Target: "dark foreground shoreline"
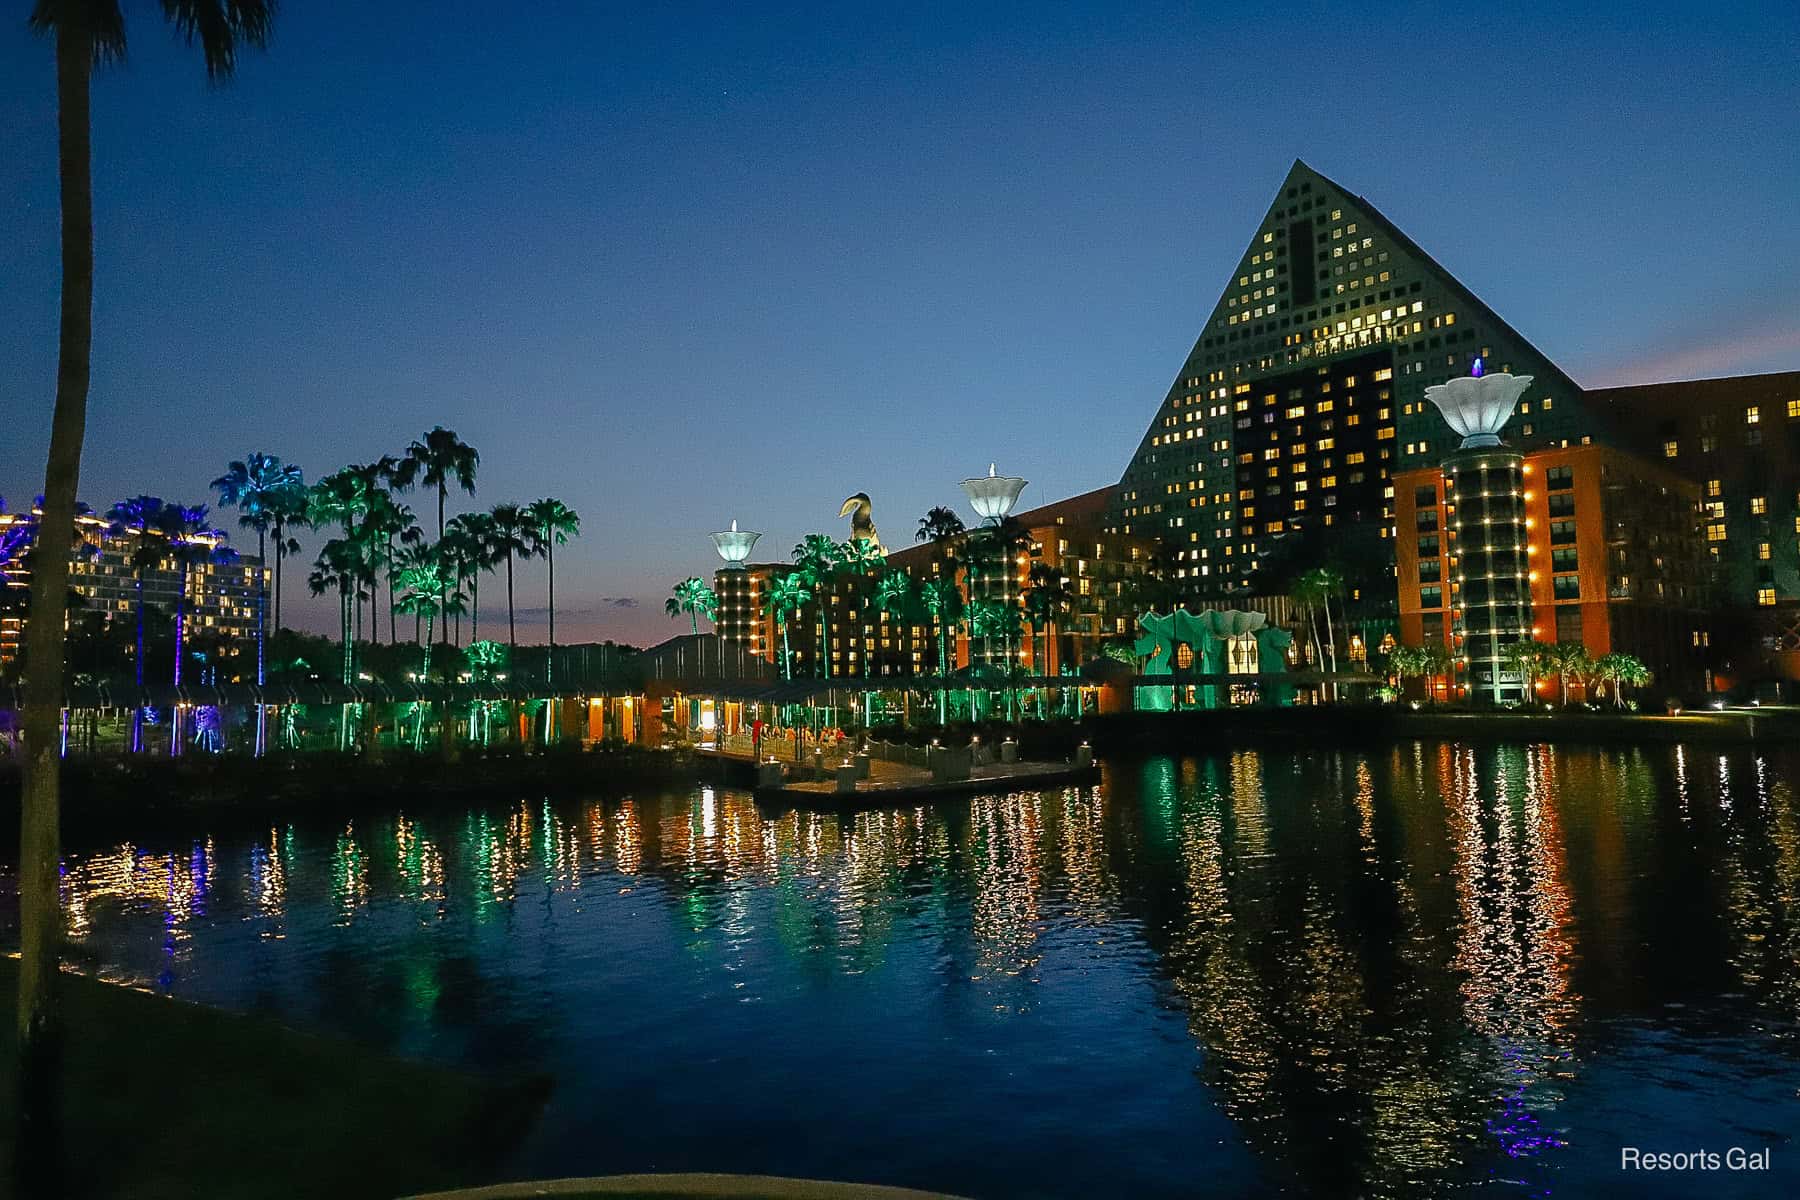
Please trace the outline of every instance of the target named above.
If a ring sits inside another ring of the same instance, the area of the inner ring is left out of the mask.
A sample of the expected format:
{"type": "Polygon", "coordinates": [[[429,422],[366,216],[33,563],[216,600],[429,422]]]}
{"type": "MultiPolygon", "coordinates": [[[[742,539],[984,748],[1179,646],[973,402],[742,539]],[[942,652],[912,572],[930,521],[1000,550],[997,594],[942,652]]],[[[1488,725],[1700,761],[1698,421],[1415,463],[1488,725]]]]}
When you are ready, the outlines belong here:
{"type": "MultiPolygon", "coordinates": [[[[501,1079],[395,1058],[339,1038],[295,1031],[264,1017],[229,1013],[65,972],[57,985],[66,1029],[62,1102],[65,1169],[54,1193],[61,1196],[210,1197],[390,1197],[490,1177],[537,1119],[552,1085],[543,1078],[501,1079]]],[[[14,1038],[0,1040],[0,1195],[12,1180],[16,1067],[14,1038]]],[[[17,962],[0,958],[0,1020],[14,1021],[17,962]]]]}

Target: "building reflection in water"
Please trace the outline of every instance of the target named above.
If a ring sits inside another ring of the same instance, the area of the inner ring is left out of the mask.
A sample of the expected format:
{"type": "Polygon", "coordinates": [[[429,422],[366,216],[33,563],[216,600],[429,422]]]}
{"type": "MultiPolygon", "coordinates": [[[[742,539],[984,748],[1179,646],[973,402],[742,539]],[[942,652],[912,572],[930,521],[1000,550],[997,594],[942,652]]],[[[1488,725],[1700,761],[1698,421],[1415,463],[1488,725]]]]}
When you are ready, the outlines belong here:
{"type": "Polygon", "coordinates": [[[702,974],[655,981],[674,997],[719,975],[734,998],[756,1002],[782,990],[918,972],[911,993],[966,994],[995,1021],[1031,1021],[1053,967],[1056,987],[1080,988],[1089,963],[1125,954],[1187,1023],[1194,1075],[1280,1182],[1327,1195],[1414,1195],[1452,1178],[1548,1192],[1569,1149],[1567,1101],[1610,1022],[1634,1019],[1703,985],[1789,1023],[1800,1019],[1800,827],[1791,762],[1691,750],[1580,751],[1410,743],[1382,751],[1232,752],[1109,767],[1102,788],[981,797],[962,804],[843,814],[761,811],[746,793],[712,789],[615,801],[498,803],[456,814],[410,813],[327,829],[295,823],[240,841],[205,837],[171,848],[130,844],[69,854],[61,880],[70,937],[107,970],[173,986],[195,967],[194,946],[242,927],[250,943],[301,956],[319,974],[393,972],[399,997],[440,1035],[456,1012],[460,1038],[485,1021],[505,1046],[569,1015],[549,1007],[528,983],[578,953],[594,972],[633,970],[601,941],[628,929],[639,952],[702,974]],[[1678,938],[1691,950],[1678,965],[1656,963],[1644,947],[1678,938]],[[558,951],[527,956],[519,945],[553,923],[558,951]],[[135,950],[155,923],[157,959],[135,950]]]}

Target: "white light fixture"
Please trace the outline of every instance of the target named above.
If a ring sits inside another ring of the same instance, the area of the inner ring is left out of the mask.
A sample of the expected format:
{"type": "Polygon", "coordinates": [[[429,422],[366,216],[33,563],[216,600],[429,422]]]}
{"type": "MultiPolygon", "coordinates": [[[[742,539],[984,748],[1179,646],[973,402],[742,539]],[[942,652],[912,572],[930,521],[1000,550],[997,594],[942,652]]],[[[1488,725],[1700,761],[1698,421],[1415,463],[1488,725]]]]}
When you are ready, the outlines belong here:
{"type": "Polygon", "coordinates": [[[1477,373],[1425,388],[1425,395],[1438,409],[1448,424],[1463,438],[1459,449],[1467,450],[1501,445],[1499,434],[1515,410],[1519,398],[1534,380],[1530,375],[1515,376],[1507,373],[1481,374],[1477,373]]]}
{"type": "Polygon", "coordinates": [[[760,532],[740,531],[734,518],[729,530],[710,534],[718,553],[728,569],[742,570],[755,543],[761,536],[760,532]]]}
{"type": "Polygon", "coordinates": [[[963,480],[961,486],[974,510],[983,520],[997,522],[1005,518],[1010,512],[1028,481],[1022,478],[997,475],[996,465],[991,463],[988,476],[963,480]]]}

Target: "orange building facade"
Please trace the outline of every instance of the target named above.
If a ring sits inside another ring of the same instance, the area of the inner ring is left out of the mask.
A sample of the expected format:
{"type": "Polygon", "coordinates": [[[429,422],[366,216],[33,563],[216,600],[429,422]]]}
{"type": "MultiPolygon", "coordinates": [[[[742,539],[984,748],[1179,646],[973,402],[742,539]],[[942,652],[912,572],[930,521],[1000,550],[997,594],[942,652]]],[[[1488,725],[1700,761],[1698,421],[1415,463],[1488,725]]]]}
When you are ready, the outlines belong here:
{"type": "MultiPolygon", "coordinates": [[[[1713,690],[1713,622],[1708,613],[1710,572],[1698,485],[1660,465],[1613,448],[1592,444],[1542,449],[1525,456],[1523,487],[1531,638],[1542,643],[1580,643],[1591,658],[1618,651],[1640,658],[1655,675],[1654,689],[1665,694],[1699,694],[1713,690]]],[[[1399,629],[1403,644],[1445,646],[1456,661],[1464,655],[1456,496],[1442,467],[1401,471],[1394,476],[1399,629]]],[[[1458,677],[1434,684],[1441,696],[1467,694],[1459,663],[1458,677]]],[[[1555,689],[1553,681],[1539,680],[1540,695],[1555,689]]]]}

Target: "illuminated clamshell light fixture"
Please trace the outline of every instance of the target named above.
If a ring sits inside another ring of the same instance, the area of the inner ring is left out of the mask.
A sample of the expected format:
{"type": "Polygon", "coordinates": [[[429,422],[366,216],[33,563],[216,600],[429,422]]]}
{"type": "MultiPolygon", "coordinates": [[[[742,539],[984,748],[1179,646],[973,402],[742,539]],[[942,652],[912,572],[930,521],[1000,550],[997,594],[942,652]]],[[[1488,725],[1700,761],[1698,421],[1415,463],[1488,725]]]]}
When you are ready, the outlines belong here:
{"type": "Polygon", "coordinates": [[[1514,376],[1506,373],[1482,374],[1481,361],[1477,358],[1473,374],[1425,388],[1425,397],[1434,404],[1451,428],[1463,438],[1459,449],[1491,448],[1501,445],[1499,433],[1513,413],[1520,398],[1535,378],[1529,375],[1514,376]]]}
{"type": "Polygon", "coordinates": [[[1009,514],[1028,481],[1018,477],[998,476],[995,464],[990,464],[989,476],[963,480],[961,485],[973,509],[983,520],[997,522],[1009,514]]]}
{"type": "Polygon", "coordinates": [[[728,569],[743,569],[755,543],[761,536],[760,532],[740,531],[734,519],[728,531],[715,532],[710,535],[720,556],[728,569]]]}

